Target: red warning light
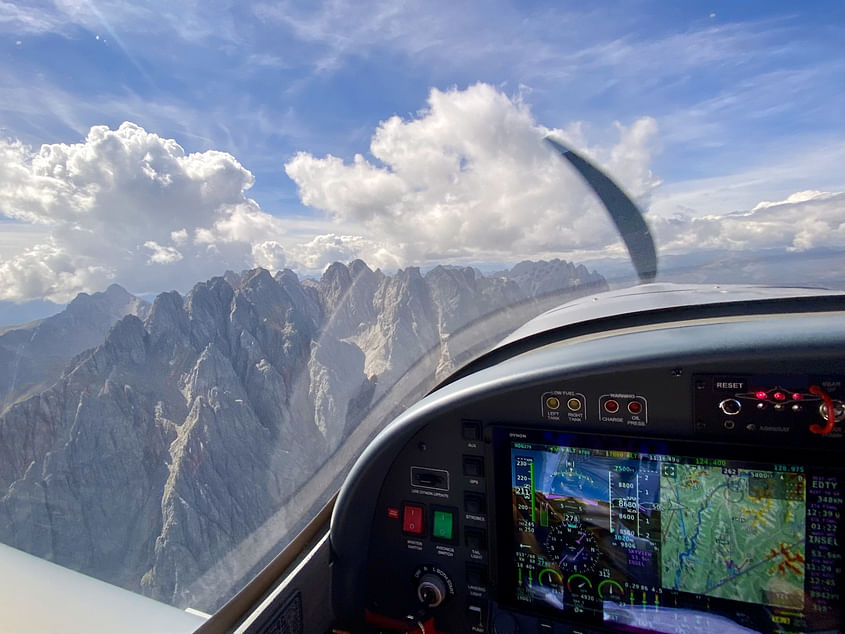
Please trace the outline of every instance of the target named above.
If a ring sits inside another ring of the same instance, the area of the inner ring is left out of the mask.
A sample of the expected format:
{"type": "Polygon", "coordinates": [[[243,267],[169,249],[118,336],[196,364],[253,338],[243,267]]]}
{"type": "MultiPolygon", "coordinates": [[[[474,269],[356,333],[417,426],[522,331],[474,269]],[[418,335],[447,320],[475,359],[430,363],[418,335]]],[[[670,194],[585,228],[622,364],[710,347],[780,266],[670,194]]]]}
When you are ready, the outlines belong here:
{"type": "Polygon", "coordinates": [[[800,401],[803,399],[803,395],[800,393],[794,393],[790,396],[792,396],[792,400],[796,401],[800,401]]]}
{"type": "Polygon", "coordinates": [[[777,401],[782,401],[786,400],[786,396],[787,395],[782,392],[776,392],[773,394],[773,398],[777,401]]]}
{"type": "Polygon", "coordinates": [[[758,400],[766,400],[767,396],[767,392],[760,390],[762,391],[757,391],[755,395],[758,400]]]}

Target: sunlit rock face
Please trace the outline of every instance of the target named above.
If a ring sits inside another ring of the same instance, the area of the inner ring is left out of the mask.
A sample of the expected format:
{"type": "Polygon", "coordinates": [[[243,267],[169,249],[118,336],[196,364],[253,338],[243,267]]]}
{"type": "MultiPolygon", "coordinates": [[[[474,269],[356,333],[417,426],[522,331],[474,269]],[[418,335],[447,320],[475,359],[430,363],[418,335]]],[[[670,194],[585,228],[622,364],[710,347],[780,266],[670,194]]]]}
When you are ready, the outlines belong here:
{"type": "MultiPolygon", "coordinates": [[[[487,276],[469,267],[407,268],[390,276],[356,261],[330,266],[320,280],[301,280],[291,271],[230,273],[197,285],[184,297],[175,292],[160,294],[150,307],[114,286],[105,293],[79,297],[64,312],[35,326],[56,339],[60,327],[74,343],[62,349],[71,360],[47,387],[8,406],[0,418],[0,541],[69,567],[180,606],[214,610],[301,525],[304,506],[286,506],[315,480],[321,466],[380,403],[388,403],[391,414],[417,399],[449,373],[532,316],[568,298],[607,288],[602,277],[565,262],[520,263],[515,269],[487,276]],[[107,318],[111,326],[92,348],[79,352],[107,318]]],[[[42,387],[51,375],[34,362],[43,357],[29,354],[42,387]]]]}

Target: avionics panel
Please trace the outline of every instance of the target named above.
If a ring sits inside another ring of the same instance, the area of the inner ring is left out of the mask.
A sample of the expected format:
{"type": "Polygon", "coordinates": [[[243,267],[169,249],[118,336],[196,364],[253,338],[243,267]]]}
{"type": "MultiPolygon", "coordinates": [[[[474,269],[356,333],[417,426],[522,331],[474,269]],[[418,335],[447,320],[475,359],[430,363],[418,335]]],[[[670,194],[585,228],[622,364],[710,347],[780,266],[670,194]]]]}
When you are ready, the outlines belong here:
{"type": "Polygon", "coordinates": [[[513,428],[495,428],[493,438],[497,474],[508,474],[496,482],[499,602],[502,607],[559,620],[636,631],[842,631],[842,515],[845,472],[829,458],[766,450],[764,455],[747,446],[567,433],[513,428]]]}

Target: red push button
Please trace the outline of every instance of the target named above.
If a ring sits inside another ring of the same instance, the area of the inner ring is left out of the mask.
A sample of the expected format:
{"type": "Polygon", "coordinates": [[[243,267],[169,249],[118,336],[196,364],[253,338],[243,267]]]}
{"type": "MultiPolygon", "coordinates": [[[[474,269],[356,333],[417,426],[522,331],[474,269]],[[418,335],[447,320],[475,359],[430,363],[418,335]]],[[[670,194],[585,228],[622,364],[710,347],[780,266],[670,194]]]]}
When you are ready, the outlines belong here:
{"type": "Polygon", "coordinates": [[[417,534],[422,534],[424,529],[423,514],[423,508],[418,506],[408,505],[403,506],[403,531],[408,533],[417,534]]]}

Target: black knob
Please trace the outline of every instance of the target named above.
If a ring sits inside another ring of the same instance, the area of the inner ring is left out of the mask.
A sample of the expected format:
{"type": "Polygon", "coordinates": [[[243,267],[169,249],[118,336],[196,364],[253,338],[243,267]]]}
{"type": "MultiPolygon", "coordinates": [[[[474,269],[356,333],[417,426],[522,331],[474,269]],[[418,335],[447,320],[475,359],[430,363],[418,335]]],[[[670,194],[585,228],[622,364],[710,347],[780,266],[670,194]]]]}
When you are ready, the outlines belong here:
{"type": "Polygon", "coordinates": [[[421,578],[418,585],[417,590],[418,597],[421,602],[429,607],[436,607],[441,604],[447,595],[447,588],[445,583],[441,577],[432,573],[426,573],[421,578]]]}

